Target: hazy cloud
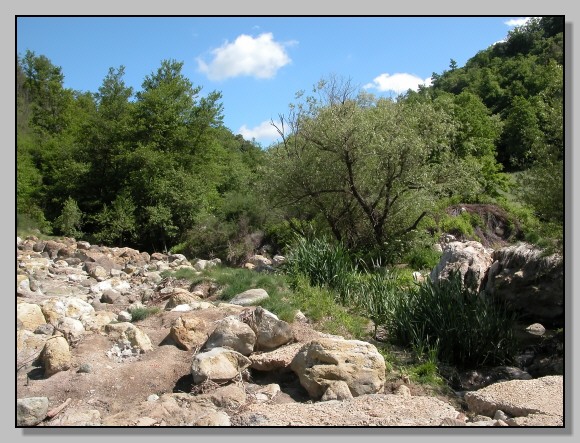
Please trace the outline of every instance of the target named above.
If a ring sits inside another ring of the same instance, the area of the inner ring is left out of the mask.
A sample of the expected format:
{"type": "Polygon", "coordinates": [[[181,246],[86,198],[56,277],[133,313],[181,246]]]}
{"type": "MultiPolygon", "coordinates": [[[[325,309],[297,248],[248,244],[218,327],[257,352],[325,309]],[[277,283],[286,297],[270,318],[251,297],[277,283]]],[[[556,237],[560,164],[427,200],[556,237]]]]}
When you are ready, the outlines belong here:
{"type": "Polygon", "coordinates": [[[272,33],[263,33],[256,37],[243,34],[237,37],[233,43],[226,42],[220,47],[211,51],[213,59],[208,63],[197,57],[198,69],[212,80],[220,80],[240,76],[252,76],[258,78],[273,78],[279,69],[292,62],[284,47],[296,42],[285,44],[274,41],[272,33]]]}
{"type": "Polygon", "coordinates": [[[270,120],[261,123],[253,128],[248,128],[244,124],[237,132],[242,135],[246,140],[250,140],[255,139],[260,142],[270,143],[280,138],[280,137],[276,129],[272,126],[270,120]]]}
{"type": "Polygon", "coordinates": [[[524,25],[526,23],[530,20],[530,17],[524,17],[526,18],[511,19],[503,23],[506,24],[508,26],[512,27],[524,25]]]}
{"type": "Polygon", "coordinates": [[[385,72],[374,79],[372,83],[369,83],[363,86],[366,89],[376,89],[379,91],[393,91],[397,93],[403,93],[410,89],[416,91],[417,91],[420,85],[431,86],[431,78],[423,79],[415,75],[406,73],[396,73],[392,75],[385,72]]]}

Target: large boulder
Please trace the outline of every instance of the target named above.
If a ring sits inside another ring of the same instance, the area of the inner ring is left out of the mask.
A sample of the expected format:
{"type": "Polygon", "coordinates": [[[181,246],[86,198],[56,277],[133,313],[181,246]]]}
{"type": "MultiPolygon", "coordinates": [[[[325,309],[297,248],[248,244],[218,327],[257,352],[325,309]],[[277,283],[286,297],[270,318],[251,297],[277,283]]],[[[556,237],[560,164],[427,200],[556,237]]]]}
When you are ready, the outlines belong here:
{"type": "Polygon", "coordinates": [[[443,279],[448,279],[452,272],[460,272],[464,286],[479,293],[484,288],[486,273],[493,261],[492,257],[493,249],[485,248],[481,243],[474,241],[468,241],[466,242],[452,242],[444,245],[444,252],[439,262],[433,269],[430,275],[431,281],[437,282],[443,279]]]}
{"type": "Polygon", "coordinates": [[[293,334],[291,326],[286,322],[280,319],[274,314],[258,306],[253,312],[253,317],[250,321],[250,325],[256,334],[256,350],[263,351],[271,351],[293,340],[293,334]]]}
{"type": "Polygon", "coordinates": [[[563,419],[563,402],[564,396],[562,376],[547,376],[536,379],[528,380],[512,380],[493,384],[477,391],[465,393],[465,400],[470,411],[493,418],[499,409],[512,417],[524,417],[534,414],[538,414],[563,419]]]}
{"type": "Polygon", "coordinates": [[[253,352],[256,341],[256,335],[252,328],[234,316],[228,316],[220,321],[208,339],[204,346],[207,350],[219,347],[228,347],[243,355],[248,356],[253,352]]]}
{"type": "Polygon", "coordinates": [[[126,408],[122,411],[103,418],[102,425],[107,427],[134,426],[140,427],[147,426],[163,426],[180,427],[203,426],[229,426],[229,418],[224,412],[219,411],[204,398],[202,403],[195,395],[176,393],[163,394],[156,402],[144,401],[136,406],[126,408]]]}
{"type": "Polygon", "coordinates": [[[243,370],[250,366],[251,363],[249,359],[241,354],[232,350],[224,348],[214,348],[209,351],[195,355],[192,362],[191,371],[195,385],[208,380],[216,382],[226,382],[231,380],[238,376],[243,370]]]}
{"type": "Polygon", "coordinates": [[[21,330],[17,331],[16,336],[17,360],[17,368],[24,367],[36,361],[38,357],[41,353],[49,336],[46,335],[33,333],[33,332],[26,329],[21,330]]]}
{"type": "Polygon", "coordinates": [[[57,258],[58,254],[58,252],[62,249],[66,249],[67,245],[63,243],[52,240],[48,240],[45,244],[43,251],[47,253],[51,259],[53,259],[57,258]]]}
{"type": "Polygon", "coordinates": [[[417,396],[405,397],[398,395],[391,395],[375,394],[356,397],[342,401],[331,401],[308,403],[286,403],[276,404],[255,402],[248,404],[242,412],[232,417],[232,425],[247,427],[251,426],[268,427],[274,426],[313,427],[328,427],[338,425],[344,427],[367,427],[371,426],[386,427],[437,427],[444,419],[456,419],[459,414],[452,405],[435,397],[427,396],[417,396]]]}
{"type": "Polygon", "coordinates": [[[527,320],[557,327],[564,326],[564,293],[563,258],[558,253],[546,256],[541,251],[528,244],[523,243],[500,249],[493,254],[493,263],[490,267],[485,290],[488,294],[506,302],[515,310],[520,313],[522,320],[527,320]]]}
{"type": "Polygon", "coordinates": [[[347,340],[328,338],[318,338],[304,345],[294,358],[290,366],[293,371],[298,375],[301,384],[308,392],[311,397],[319,399],[335,381],[340,380],[345,381],[354,397],[381,392],[384,387],[386,366],[383,358],[374,345],[358,340],[347,340]]]}
{"type": "Polygon", "coordinates": [[[280,347],[272,351],[268,352],[253,353],[248,357],[251,361],[251,368],[261,371],[272,371],[282,369],[289,367],[293,359],[303,346],[303,343],[295,343],[280,347]]]}

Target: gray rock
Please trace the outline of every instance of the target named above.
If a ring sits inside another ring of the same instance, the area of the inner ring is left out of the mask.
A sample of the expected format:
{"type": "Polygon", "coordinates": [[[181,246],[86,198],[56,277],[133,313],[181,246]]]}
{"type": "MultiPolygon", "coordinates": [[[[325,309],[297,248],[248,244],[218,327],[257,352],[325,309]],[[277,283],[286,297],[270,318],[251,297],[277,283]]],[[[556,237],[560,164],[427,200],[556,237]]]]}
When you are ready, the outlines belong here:
{"type": "Polygon", "coordinates": [[[271,351],[293,340],[293,334],[291,326],[286,322],[281,320],[274,314],[258,306],[253,313],[253,318],[250,324],[256,335],[256,350],[265,351],[271,351]]]}
{"type": "Polygon", "coordinates": [[[431,272],[430,277],[433,282],[437,282],[443,279],[447,279],[452,272],[458,271],[461,275],[464,286],[478,292],[484,289],[483,285],[487,270],[493,262],[492,257],[493,250],[483,247],[482,243],[472,241],[466,242],[453,242],[446,244],[443,254],[439,262],[431,272]]]}
{"type": "Polygon", "coordinates": [[[545,330],[544,326],[539,323],[536,323],[529,325],[526,329],[527,332],[533,335],[540,336],[544,335],[546,330],[545,330]]]}
{"type": "Polygon", "coordinates": [[[258,288],[248,290],[234,296],[229,302],[231,304],[243,306],[253,306],[260,302],[269,298],[268,293],[263,289],[258,288]]]}
{"type": "Polygon", "coordinates": [[[93,368],[91,364],[89,363],[84,363],[80,365],[78,370],[76,371],[79,373],[89,373],[93,372],[93,368]]]}
{"type": "Polygon", "coordinates": [[[217,382],[223,382],[232,380],[251,364],[250,360],[246,357],[239,353],[225,348],[214,348],[209,351],[198,354],[194,356],[191,369],[194,381],[194,383],[198,384],[207,380],[211,380],[217,382]]]}
{"type": "Polygon", "coordinates": [[[112,289],[108,289],[106,290],[105,290],[100,298],[101,303],[112,304],[119,303],[122,297],[120,293],[112,289]]]}
{"type": "Polygon", "coordinates": [[[48,410],[49,402],[47,397],[30,397],[28,398],[17,399],[16,423],[17,427],[25,427],[34,426],[40,423],[46,417],[48,410]]]}
{"type": "Polygon", "coordinates": [[[125,311],[120,311],[117,318],[119,322],[131,322],[132,318],[131,314],[129,312],[125,311]]]}
{"type": "Polygon", "coordinates": [[[519,313],[522,320],[541,323],[553,327],[560,327],[564,325],[564,299],[563,258],[557,254],[544,256],[541,250],[537,249],[530,245],[524,243],[518,245],[506,247],[494,252],[493,257],[494,262],[489,270],[486,287],[486,292],[495,297],[508,303],[513,309],[519,313]]]}
{"type": "Polygon", "coordinates": [[[34,334],[39,334],[43,335],[52,336],[54,332],[55,329],[53,325],[49,324],[43,324],[39,326],[34,330],[34,334]]]}
{"type": "Polygon", "coordinates": [[[252,328],[238,319],[237,317],[232,316],[228,316],[217,323],[216,327],[208,339],[204,346],[205,349],[211,349],[219,347],[228,347],[241,354],[247,356],[253,352],[256,341],[256,335],[252,328]]]}

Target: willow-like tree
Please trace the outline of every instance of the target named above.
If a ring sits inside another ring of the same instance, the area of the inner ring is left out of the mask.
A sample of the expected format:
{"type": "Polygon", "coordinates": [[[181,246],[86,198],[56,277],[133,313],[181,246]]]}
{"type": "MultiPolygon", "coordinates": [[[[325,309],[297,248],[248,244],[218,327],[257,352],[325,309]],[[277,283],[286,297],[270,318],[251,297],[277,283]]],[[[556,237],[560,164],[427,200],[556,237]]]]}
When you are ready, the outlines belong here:
{"type": "Polygon", "coordinates": [[[323,218],[337,239],[355,247],[362,246],[383,250],[407,233],[415,229],[435,201],[443,195],[449,195],[469,182],[469,173],[452,150],[453,122],[449,114],[439,111],[431,103],[397,101],[377,98],[367,93],[358,93],[348,80],[332,79],[320,81],[314,90],[314,94],[291,106],[289,116],[280,116],[281,123],[277,128],[283,142],[272,150],[271,178],[273,198],[277,204],[289,206],[306,205],[323,218]]]}

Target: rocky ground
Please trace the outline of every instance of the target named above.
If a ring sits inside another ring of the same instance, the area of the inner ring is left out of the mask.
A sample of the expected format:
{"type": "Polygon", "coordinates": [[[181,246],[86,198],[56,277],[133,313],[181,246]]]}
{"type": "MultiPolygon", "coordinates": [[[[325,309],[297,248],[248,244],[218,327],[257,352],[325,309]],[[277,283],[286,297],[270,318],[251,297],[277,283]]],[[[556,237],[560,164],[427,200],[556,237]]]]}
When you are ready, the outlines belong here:
{"type": "MultiPolygon", "coordinates": [[[[199,270],[217,263],[201,260],[191,263],[181,255],[146,254],[127,248],[104,248],[66,238],[59,242],[30,238],[17,241],[17,371],[17,426],[369,426],[563,426],[563,376],[557,375],[511,373],[516,380],[488,383],[465,394],[464,398],[435,396],[407,379],[394,379],[386,374],[384,362],[373,344],[323,334],[313,329],[306,318],[298,317],[290,325],[254,305],[256,299],[265,295],[256,291],[236,298],[230,303],[220,303],[209,285],[194,288],[161,276],[161,271],[187,268],[199,270]],[[131,311],[158,306],[159,312],[137,321],[131,318],[131,311]]],[[[262,264],[258,257],[253,266],[262,264]]]]}

